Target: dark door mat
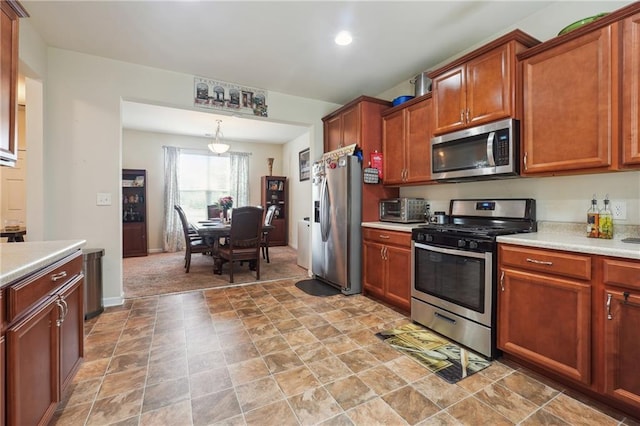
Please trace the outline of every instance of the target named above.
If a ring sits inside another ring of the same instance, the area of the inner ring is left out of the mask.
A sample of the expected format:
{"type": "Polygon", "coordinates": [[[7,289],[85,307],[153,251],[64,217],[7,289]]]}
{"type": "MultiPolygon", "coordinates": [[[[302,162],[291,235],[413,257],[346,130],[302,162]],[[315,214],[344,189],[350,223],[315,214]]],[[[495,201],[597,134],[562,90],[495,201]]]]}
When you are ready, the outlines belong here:
{"type": "Polygon", "coordinates": [[[314,279],[309,279],[307,280],[303,280],[296,283],[295,286],[310,295],[323,297],[336,295],[341,293],[339,290],[321,281],[314,279]]]}

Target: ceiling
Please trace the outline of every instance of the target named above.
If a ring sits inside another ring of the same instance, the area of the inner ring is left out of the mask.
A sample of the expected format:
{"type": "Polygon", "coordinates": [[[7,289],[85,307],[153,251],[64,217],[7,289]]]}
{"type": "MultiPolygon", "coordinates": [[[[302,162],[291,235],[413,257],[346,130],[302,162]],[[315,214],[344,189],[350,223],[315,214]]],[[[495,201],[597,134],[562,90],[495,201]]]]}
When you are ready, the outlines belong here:
{"type": "MultiPolygon", "coordinates": [[[[552,3],[544,1],[260,1],[165,1],[149,0],[127,1],[42,1],[20,0],[30,15],[27,19],[48,45],[127,62],[308,98],[343,104],[361,95],[374,96],[432,67],[542,9],[552,3]],[[351,30],[354,40],[350,46],[338,46],[332,41],[337,32],[344,29],[351,30]]],[[[126,127],[180,134],[202,135],[215,132],[215,121],[210,113],[174,110],[160,112],[162,106],[138,106],[125,104],[124,117],[126,127]],[[180,120],[166,118],[169,113],[183,114],[180,120]],[[168,123],[180,123],[180,128],[169,128],[168,123]]],[[[256,128],[251,136],[235,136],[232,122],[247,119],[223,117],[223,131],[229,139],[250,140],[287,128],[264,120],[252,120],[240,127],[249,130],[253,126],[275,125],[271,129],[256,128]]],[[[278,140],[307,130],[298,127],[278,140]]]]}

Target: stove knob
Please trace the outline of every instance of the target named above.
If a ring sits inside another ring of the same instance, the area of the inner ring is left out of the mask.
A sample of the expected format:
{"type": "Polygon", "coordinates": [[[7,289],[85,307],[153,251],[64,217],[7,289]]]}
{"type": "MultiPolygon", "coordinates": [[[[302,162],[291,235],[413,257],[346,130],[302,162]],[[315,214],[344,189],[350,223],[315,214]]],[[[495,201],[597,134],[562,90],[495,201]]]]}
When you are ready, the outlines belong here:
{"type": "Polygon", "coordinates": [[[469,248],[473,249],[477,249],[478,247],[478,242],[476,241],[470,241],[469,244],[469,248]]]}
{"type": "Polygon", "coordinates": [[[457,243],[458,247],[463,248],[466,246],[466,241],[463,239],[460,240],[459,239],[457,243]]]}
{"type": "Polygon", "coordinates": [[[425,236],[425,240],[428,242],[432,242],[434,238],[433,237],[433,236],[429,234],[425,236]]]}

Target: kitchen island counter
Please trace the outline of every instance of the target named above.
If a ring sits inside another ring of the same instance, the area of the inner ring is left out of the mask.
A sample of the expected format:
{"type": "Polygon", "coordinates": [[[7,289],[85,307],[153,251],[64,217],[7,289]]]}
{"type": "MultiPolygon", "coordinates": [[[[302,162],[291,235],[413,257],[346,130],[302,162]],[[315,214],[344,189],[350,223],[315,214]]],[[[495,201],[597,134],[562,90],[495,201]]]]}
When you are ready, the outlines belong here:
{"type": "Polygon", "coordinates": [[[86,240],[58,240],[54,241],[43,241],[11,243],[0,243],[0,288],[4,287],[12,282],[22,278],[47,266],[63,258],[79,249],[86,244],[86,240]]]}
{"type": "Polygon", "coordinates": [[[497,237],[498,243],[506,243],[546,249],[553,249],[574,252],[625,258],[640,260],[640,244],[628,243],[623,242],[619,239],[611,239],[613,240],[589,238],[582,236],[571,235],[552,233],[538,233],[517,234],[497,237]]]}

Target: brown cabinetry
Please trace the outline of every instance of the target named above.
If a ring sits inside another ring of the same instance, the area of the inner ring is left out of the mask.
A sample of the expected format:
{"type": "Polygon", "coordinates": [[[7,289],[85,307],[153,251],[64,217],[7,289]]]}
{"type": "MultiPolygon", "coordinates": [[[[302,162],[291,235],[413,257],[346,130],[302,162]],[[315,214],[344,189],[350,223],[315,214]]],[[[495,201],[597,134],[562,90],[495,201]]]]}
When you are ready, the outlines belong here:
{"type": "Polygon", "coordinates": [[[15,1],[0,1],[0,41],[1,45],[0,52],[0,165],[14,166],[18,158],[18,147],[16,133],[17,106],[18,58],[19,46],[18,42],[19,30],[19,17],[29,16],[19,3],[15,1]]]}
{"type": "Polygon", "coordinates": [[[525,175],[547,175],[589,173],[635,168],[640,165],[640,151],[638,140],[640,125],[638,111],[640,103],[640,54],[636,48],[639,41],[640,4],[634,3],[601,19],[563,36],[557,37],[518,55],[523,71],[523,95],[522,170],[525,175]]]}
{"type": "Polygon", "coordinates": [[[500,267],[498,322],[498,347],[504,351],[518,356],[578,382],[591,384],[591,257],[570,254],[500,245],[499,255],[500,267]]]}
{"type": "Polygon", "coordinates": [[[65,389],[70,383],[81,362],[83,354],[84,331],[82,254],[79,250],[65,258],[5,288],[9,316],[14,313],[6,331],[6,420],[8,425],[48,424],[65,389]]]}
{"type": "Polygon", "coordinates": [[[148,254],[147,241],[147,199],[146,192],[147,178],[145,170],[135,169],[123,169],[122,174],[122,192],[123,196],[122,203],[123,237],[123,257],[145,256],[148,254]]]}
{"type": "Polygon", "coordinates": [[[432,101],[431,94],[417,100],[410,101],[400,109],[393,109],[383,114],[383,151],[385,155],[385,161],[383,166],[384,178],[384,184],[391,185],[427,183],[431,181],[431,147],[430,142],[432,135],[431,123],[432,117],[432,101]]]}
{"type": "Polygon", "coordinates": [[[410,311],[410,301],[411,243],[411,233],[391,231],[370,228],[363,228],[363,287],[365,294],[370,294],[395,306],[405,311],[410,311]]]}
{"type": "Polygon", "coordinates": [[[287,178],[282,176],[263,176],[261,179],[261,204],[265,212],[270,206],[275,205],[276,207],[272,221],[273,229],[269,231],[269,246],[286,246],[288,242],[288,219],[287,182],[287,178]]]}
{"type": "Polygon", "coordinates": [[[604,258],[602,262],[605,312],[603,317],[604,327],[604,392],[610,397],[636,408],[640,414],[640,374],[635,374],[640,356],[640,340],[638,336],[638,326],[640,322],[640,262],[633,262],[624,260],[604,258]]]}
{"type": "Polygon", "coordinates": [[[622,22],[623,48],[622,95],[622,140],[623,144],[622,161],[624,167],[640,165],[640,48],[640,12],[629,17],[622,22]]]}
{"type": "Polygon", "coordinates": [[[518,81],[516,67],[516,54],[540,42],[519,30],[515,30],[445,66],[428,74],[432,80],[433,94],[433,134],[441,134],[509,117],[520,118],[516,108],[516,89],[518,81]]]}
{"type": "MultiPolygon", "coordinates": [[[[361,96],[323,118],[324,128],[324,151],[328,152],[347,145],[356,144],[362,149],[364,162],[363,167],[368,165],[371,154],[376,151],[385,154],[382,150],[382,123],[381,114],[391,106],[391,102],[365,96],[361,96]]],[[[375,221],[379,220],[378,207],[379,199],[398,197],[399,192],[397,188],[387,188],[381,184],[362,184],[362,221],[375,221]]]]}

